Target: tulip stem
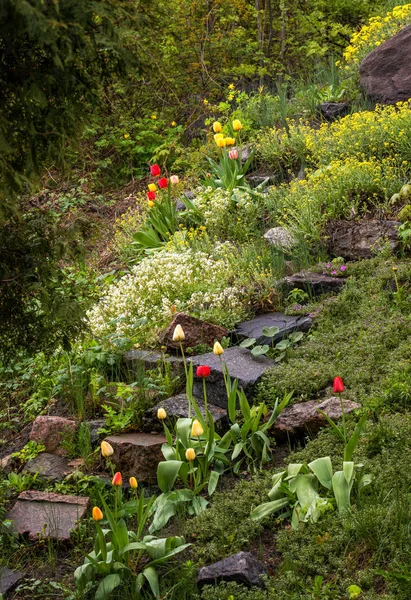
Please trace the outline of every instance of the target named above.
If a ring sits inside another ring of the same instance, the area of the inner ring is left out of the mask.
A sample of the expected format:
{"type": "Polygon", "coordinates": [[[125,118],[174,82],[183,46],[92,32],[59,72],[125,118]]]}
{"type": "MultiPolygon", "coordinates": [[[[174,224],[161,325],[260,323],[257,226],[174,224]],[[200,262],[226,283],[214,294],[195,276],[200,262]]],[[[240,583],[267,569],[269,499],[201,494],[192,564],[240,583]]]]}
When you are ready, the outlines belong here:
{"type": "Polygon", "coordinates": [[[347,442],[347,435],[346,422],[344,406],[342,398],[342,394],[340,391],[339,396],[339,398],[342,415],[342,424],[344,441],[345,445],[347,442]]]}
{"type": "MultiPolygon", "coordinates": [[[[182,342],[180,340],[179,344],[182,356],[184,366],[186,381],[187,384],[188,378],[188,373],[186,360],[183,348],[182,342]]],[[[187,392],[188,410],[188,418],[191,418],[191,399],[192,389],[190,393],[188,389],[187,388],[187,392]]]]}
{"type": "MultiPolygon", "coordinates": [[[[206,385],[206,379],[207,378],[203,377],[203,390],[204,402],[206,414],[206,422],[207,422],[208,404],[207,400],[206,385]]],[[[207,424],[208,426],[208,423],[207,424]]]]}

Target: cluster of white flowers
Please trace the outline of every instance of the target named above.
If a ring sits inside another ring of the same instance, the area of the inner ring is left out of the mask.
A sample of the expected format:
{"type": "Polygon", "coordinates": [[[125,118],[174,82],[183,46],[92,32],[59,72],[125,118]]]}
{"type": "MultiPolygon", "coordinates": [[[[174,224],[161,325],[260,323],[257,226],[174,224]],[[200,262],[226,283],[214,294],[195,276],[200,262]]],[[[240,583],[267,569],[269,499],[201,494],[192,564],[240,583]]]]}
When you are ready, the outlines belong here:
{"type": "Polygon", "coordinates": [[[233,268],[229,258],[230,250],[225,243],[214,250],[213,257],[205,253],[187,249],[182,252],[169,252],[163,251],[144,259],[119,281],[111,286],[99,302],[88,314],[89,322],[93,333],[101,339],[111,334],[129,337],[134,340],[146,342],[155,337],[157,327],[163,327],[171,318],[173,304],[179,312],[185,310],[192,314],[214,316],[220,323],[230,325],[244,315],[243,302],[245,292],[232,286],[233,268]],[[138,321],[144,319],[143,323],[138,321]]]}

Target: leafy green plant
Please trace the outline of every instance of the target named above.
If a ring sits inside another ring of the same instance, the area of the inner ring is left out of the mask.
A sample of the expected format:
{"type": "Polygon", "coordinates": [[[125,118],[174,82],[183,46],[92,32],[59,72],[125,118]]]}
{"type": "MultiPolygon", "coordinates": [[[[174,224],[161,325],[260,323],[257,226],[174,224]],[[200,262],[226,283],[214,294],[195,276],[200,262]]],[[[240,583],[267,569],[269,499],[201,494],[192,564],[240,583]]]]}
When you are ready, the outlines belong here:
{"type": "Polygon", "coordinates": [[[207,157],[211,173],[211,176],[205,179],[204,184],[213,188],[213,189],[222,188],[232,192],[234,188],[248,187],[245,177],[251,163],[254,157],[254,150],[252,150],[249,157],[243,165],[240,151],[235,149],[231,150],[223,149],[219,164],[211,158],[207,157]]]}
{"type": "Polygon", "coordinates": [[[276,362],[286,361],[291,357],[294,346],[300,341],[301,341],[304,335],[303,332],[293,332],[279,342],[274,347],[274,337],[279,333],[280,329],[277,327],[264,327],[262,331],[263,335],[272,339],[271,347],[267,344],[253,346],[257,340],[254,338],[248,338],[239,344],[241,347],[248,348],[252,346],[251,353],[257,357],[271,352],[275,357],[276,362]]]}
{"type": "Polygon", "coordinates": [[[36,458],[40,453],[45,452],[46,448],[44,444],[38,443],[32,440],[31,440],[19,451],[17,451],[12,454],[12,458],[18,459],[21,463],[25,463],[29,460],[36,458]]]}

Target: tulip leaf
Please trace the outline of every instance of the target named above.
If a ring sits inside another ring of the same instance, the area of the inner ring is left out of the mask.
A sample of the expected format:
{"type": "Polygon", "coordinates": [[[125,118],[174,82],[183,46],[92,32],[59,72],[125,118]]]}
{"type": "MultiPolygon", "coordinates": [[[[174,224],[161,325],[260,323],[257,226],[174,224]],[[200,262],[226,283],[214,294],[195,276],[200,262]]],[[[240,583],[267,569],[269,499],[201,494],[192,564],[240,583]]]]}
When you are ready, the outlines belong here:
{"type": "Polygon", "coordinates": [[[323,486],[328,489],[332,489],[332,478],[333,474],[332,465],[330,457],[321,457],[309,463],[308,466],[313,472],[323,486]]]}
{"type": "Polygon", "coordinates": [[[95,600],[107,600],[111,595],[114,589],[118,587],[121,583],[122,579],[120,575],[116,573],[114,573],[106,576],[100,583],[97,589],[95,596],[95,600]]]}
{"type": "Polygon", "coordinates": [[[250,516],[252,520],[258,521],[265,518],[269,516],[273,513],[276,512],[289,505],[289,500],[286,498],[281,498],[270,502],[261,504],[252,511],[250,516]]]}
{"type": "Polygon", "coordinates": [[[219,478],[219,473],[213,470],[210,473],[209,481],[208,486],[208,493],[210,497],[214,492],[217,486],[219,478]]]}
{"type": "Polygon", "coordinates": [[[158,464],[157,475],[158,485],[162,492],[166,493],[172,490],[175,481],[179,473],[183,461],[171,460],[163,461],[158,464]]]}

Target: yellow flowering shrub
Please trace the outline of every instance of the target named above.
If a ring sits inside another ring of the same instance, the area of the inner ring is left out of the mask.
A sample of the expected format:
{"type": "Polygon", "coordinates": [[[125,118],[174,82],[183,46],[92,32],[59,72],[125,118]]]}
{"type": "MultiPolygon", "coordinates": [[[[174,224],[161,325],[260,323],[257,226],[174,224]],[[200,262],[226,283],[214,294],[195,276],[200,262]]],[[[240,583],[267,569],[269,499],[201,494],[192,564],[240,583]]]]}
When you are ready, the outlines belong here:
{"type": "Polygon", "coordinates": [[[358,67],[360,63],[366,55],[378,46],[399,32],[402,28],[411,23],[411,4],[403,4],[395,7],[384,16],[376,16],[371,18],[368,23],[352,36],[350,43],[343,53],[343,60],[336,65],[341,65],[346,75],[358,75],[358,67]]]}

